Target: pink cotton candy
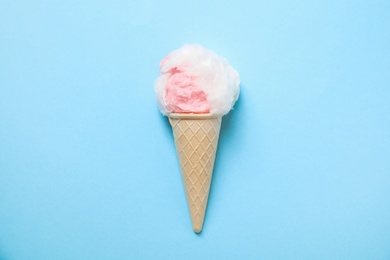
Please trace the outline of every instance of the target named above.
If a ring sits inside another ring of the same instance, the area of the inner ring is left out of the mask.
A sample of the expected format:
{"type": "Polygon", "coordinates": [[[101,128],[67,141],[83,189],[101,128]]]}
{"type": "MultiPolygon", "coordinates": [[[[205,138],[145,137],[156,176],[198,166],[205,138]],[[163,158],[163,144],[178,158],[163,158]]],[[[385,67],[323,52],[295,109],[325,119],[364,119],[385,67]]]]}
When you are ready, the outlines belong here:
{"type": "Polygon", "coordinates": [[[210,113],[210,107],[207,101],[207,97],[204,91],[201,90],[198,86],[198,78],[194,76],[187,75],[176,68],[174,68],[167,72],[168,79],[167,84],[165,95],[165,100],[167,105],[167,109],[175,113],[210,113]]]}

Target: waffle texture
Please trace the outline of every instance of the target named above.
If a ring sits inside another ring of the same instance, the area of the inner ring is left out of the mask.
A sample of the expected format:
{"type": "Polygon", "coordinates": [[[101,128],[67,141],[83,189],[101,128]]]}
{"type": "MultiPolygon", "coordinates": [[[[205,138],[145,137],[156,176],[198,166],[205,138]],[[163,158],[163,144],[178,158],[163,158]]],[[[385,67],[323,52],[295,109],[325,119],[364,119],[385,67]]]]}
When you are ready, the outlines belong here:
{"type": "Polygon", "coordinates": [[[212,116],[208,114],[193,115],[179,114],[173,114],[169,116],[172,128],[183,180],[185,187],[186,195],[193,228],[196,233],[201,232],[203,225],[209,194],[218,142],[221,123],[221,116],[212,116]]]}

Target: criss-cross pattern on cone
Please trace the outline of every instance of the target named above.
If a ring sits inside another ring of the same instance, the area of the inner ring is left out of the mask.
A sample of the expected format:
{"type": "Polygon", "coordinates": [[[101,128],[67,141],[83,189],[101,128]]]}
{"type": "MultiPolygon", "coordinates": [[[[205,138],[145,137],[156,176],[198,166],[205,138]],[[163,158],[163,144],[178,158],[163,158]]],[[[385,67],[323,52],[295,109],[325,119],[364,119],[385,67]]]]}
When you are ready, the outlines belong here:
{"type": "Polygon", "coordinates": [[[202,229],[207,205],[215,158],[216,154],[221,123],[221,116],[214,117],[207,114],[173,114],[169,116],[173,131],[174,138],[181,169],[183,180],[185,187],[187,200],[192,221],[192,225],[195,232],[199,233],[202,229]]]}

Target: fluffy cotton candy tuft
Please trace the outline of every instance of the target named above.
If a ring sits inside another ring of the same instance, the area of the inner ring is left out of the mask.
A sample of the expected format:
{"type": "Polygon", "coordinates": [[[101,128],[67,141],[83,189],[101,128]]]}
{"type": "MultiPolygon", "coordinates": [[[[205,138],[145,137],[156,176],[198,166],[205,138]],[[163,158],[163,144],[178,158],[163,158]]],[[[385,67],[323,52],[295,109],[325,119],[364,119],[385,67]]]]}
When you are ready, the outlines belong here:
{"type": "Polygon", "coordinates": [[[161,74],[157,79],[155,85],[155,89],[161,112],[166,115],[172,113],[208,113],[218,115],[225,115],[231,110],[239,95],[239,76],[237,71],[231,67],[227,60],[206,49],[200,45],[184,45],[183,47],[172,52],[165,58],[161,62],[160,66],[161,74]]]}

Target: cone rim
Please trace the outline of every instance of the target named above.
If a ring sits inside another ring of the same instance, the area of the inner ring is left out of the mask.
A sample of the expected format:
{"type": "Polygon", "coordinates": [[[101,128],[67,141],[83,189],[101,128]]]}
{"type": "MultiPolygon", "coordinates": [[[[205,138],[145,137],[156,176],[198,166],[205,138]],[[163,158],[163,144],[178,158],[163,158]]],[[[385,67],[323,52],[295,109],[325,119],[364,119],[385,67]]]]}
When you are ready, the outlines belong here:
{"type": "Polygon", "coordinates": [[[219,118],[222,116],[208,113],[202,113],[198,114],[190,113],[171,113],[167,115],[169,118],[176,119],[190,119],[194,120],[213,119],[219,118]]]}

